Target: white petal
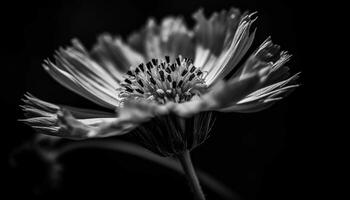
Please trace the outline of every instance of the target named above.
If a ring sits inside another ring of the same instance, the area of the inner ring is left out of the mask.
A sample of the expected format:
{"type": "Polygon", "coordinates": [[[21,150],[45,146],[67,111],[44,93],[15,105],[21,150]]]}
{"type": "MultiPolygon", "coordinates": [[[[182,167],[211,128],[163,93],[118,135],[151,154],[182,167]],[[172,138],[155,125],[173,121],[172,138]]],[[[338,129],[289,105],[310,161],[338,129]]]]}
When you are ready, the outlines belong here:
{"type": "Polygon", "coordinates": [[[87,55],[86,55],[76,47],[72,48],[69,48],[66,50],[61,49],[55,57],[56,61],[56,66],[48,60],[44,66],[44,67],[49,73],[52,76],[62,84],[73,91],[94,102],[100,105],[105,107],[114,109],[119,103],[118,94],[116,90],[119,86],[116,80],[113,79],[110,74],[106,72],[104,68],[99,65],[87,55]]]}
{"type": "Polygon", "coordinates": [[[220,110],[220,111],[225,112],[255,112],[260,111],[269,107],[278,101],[282,99],[292,92],[296,88],[300,86],[297,84],[290,85],[294,80],[298,78],[298,74],[295,75],[286,80],[273,84],[255,91],[248,95],[240,101],[236,103],[233,103],[229,106],[220,110]]]}
{"type": "MultiPolygon", "coordinates": [[[[232,103],[236,103],[250,93],[261,84],[261,78],[265,74],[256,73],[245,76],[242,80],[237,78],[226,82],[222,81],[218,82],[212,87],[208,93],[198,98],[185,103],[177,104],[171,109],[176,113],[181,116],[187,117],[203,111],[216,110],[220,110],[232,104],[232,103]]],[[[267,73],[266,71],[263,73],[267,73]]]]}
{"type": "Polygon", "coordinates": [[[66,106],[59,106],[39,99],[28,93],[23,100],[25,104],[22,107],[25,113],[26,119],[19,120],[29,125],[39,132],[45,134],[74,139],[82,139],[88,137],[87,133],[85,131],[93,128],[101,124],[109,122],[115,120],[114,114],[97,111],[86,109],[77,108],[66,106]],[[65,112],[69,112],[71,118],[65,118],[63,121],[70,121],[69,126],[62,122],[62,113],[65,112]]]}
{"type": "Polygon", "coordinates": [[[245,54],[251,45],[254,39],[255,31],[252,33],[250,33],[251,24],[256,20],[251,18],[253,14],[246,16],[242,19],[228,48],[223,51],[211,65],[205,65],[202,67],[202,71],[207,71],[208,75],[206,78],[206,82],[209,86],[215,82],[225,77],[228,73],[234,69],[234,68],[245,54]]]}
{"type": "Polygon", "coordinates": [[[69,73],[59,68],[51,62],[50,61],[46,61],[46,63],[42,65],[46,71],[58,82],[67,88],[87,99],[104,107],[111,108],[113,109],[116,106],[112,104],[99,97],[94,93],[88,87],[84,85],[80,82],[73,76],[69,73]]]}

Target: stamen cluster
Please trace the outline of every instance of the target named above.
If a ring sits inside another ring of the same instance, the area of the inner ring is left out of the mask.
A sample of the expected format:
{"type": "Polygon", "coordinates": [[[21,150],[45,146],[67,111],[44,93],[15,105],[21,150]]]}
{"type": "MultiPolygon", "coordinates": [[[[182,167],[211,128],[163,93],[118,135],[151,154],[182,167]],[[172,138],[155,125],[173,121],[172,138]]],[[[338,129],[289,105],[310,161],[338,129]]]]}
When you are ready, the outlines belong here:
{"type": "Polygon", "coordinates": [[[175,60],[175,62],[170,62],[170,57],[166,55],[164,60],[155,58],[145,64],[141,63],[138,67],[135,67],[127,72],[121,86],[119,96],[122,101],[128,99],[137,99],[139,98],[156,101],[161,104],[164,104],[169,101],[180,103],[190,100],[194,95],[200,95],[200,91],[206,88],[204,78],[204,74],[200,69],[195,67],[192,63],[192,60],[187,58],[183,58],[179,55],[175,60]]]}

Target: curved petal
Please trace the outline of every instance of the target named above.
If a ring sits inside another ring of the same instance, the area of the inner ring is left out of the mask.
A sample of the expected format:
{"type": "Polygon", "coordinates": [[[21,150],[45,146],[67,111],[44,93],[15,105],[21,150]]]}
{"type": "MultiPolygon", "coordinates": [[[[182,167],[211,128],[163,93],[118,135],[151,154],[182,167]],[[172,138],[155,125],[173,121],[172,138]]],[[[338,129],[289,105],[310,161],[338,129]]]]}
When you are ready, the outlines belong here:
{"type": "Polygon", "coordinates": [[[104,107],[114,109],[119,103],[118,95],[115,89],[119,87],[118,82],[100,65],[90,58],[86,51],[78,41],[74,39],[73,44],[75,46],[65,49],[61,49],[56,52],[55,61],[56,65],[49,61],[47,61],[42,65],[48,73],[56,80],[64,86],[90,100],[104,107]]]}
{"type": "Polygon", "coordinates": [[[232,102],[228,107],[219,110],[223,112],[256,112],[267,108],[279,100],[286,96],[297,87],[300,85],[294,83],[299,76],[300,72],[288,78],[289,74],[289,68],[283,65],[292,57],[285,51],[281,51],[280,46],[273,44],[269,36],[250,57],[241,69],[234,74],[230,79],[235,79],[238,77],[242,77],[267,67],[269,71],[259,88],[245,97],[240,102],[232,102]]]}
{"type": "Polygon", "coordinates": [[[298,73],[293,76],[283,81],[278,82],[274,84],[267,86],[255,91],[248,95],[240,101],[220,110],[220,111],[225,112],[242,112],[247,113],[260,111],[269,107],[278,101],[282,99],[291,93],[295,89],[301,85],[297,84],[293,84],[298,77],[300,73],[298,73]]]}
{"type": "Polygon", "coordinates": [[[231,41],[241,19],[241,14],[240,10],[235,8],[231,8],[228,12],[224,10],[219,13],[213,13],[209,19],[204,16],[203,9],[198,10],[198,11],[192,15],[196,22],[194,29],[194,36],[197,44],[205,49],[208,49],[216,56],[220,55],[224,48],[227,48],[228,43],[231,41]]]}
{"type": "Polygon", "coordinates": [[[245,96],[253,91],[260,86],[260,85],[268,72],[268,69],[261,69],[258,73],[254,73],[248,74],[241,78],[237,78],[226,82],[224,81],[217,82],[210,90],[207,94],[187,102],[181,104],[177,104],[171,109],[176,113],[181,116],[187,117],[199,112],[213,110],[220,110],[233,102],[238,102],[242,100],[245,96]]]}
{"type": "Polygon", "coordinates": [[[74,139],[80,139],[86,137],[86,136],[83,130],[87,128],[93,128],[97,126],[102,123],[113,120],[115,118],[115,114],[87,109],[76,108],[67,106],[61,106],[50,103],[39,99],[28,93],[22,101],[26,104],[21,106],[25,114],[26,119],[22,119],[21,121],[29,125],[33,128],[40,133],[50,135],[64,137],[74,139]],[[71,131],[71,127],[63,126],[60,120],[60,116],[63,111],[68,111],[71,113],[71,117],[76,117],[77,122],[75,125],[74,129],[80,131],[71,131]]]}
{"type": "Polygon", "coordinates": [[[107,137],[125,134],[131,131],[140,124],[150,119],[155,115],[164,114],[170,111],[168,108],[160,107],[153,103],[129,102],[125,102],[122,108],[118,108],[118,117],[91,118],[77,119],[75,113],[77,109],[70,109],[66,107],[58,107],[57,105],[51,104],[35,98],[32,104],[28,103],[23,109],[28,113],[33,113],[32,110],[40,117],[32,117],[22,120],[24,122],[28,124],[41,133],[72,139],[84,139],[96,137],[107,137]]]}
{"type": "Polygon", "coordinates": [[[149,120],[156,115],[168,114],[170,108],[166,108],[170,105],[164,106],[159,106],[155,102],[141,101],[128,101],[123,104],[124,107],[118,108],[118,112],[119,116],[112,121],[103,124],[95,129],[90,129],[88,133],[89,137],[107,137],[117,135],[121,135],[129,132],[135,128],[140,124],[149,120]]]}
{"type": "MultiPolygon", "coordinates": [[[[222,79],[232,71],[248,50],[254,40],[255,32],[250,33],[250,28],[252,24],[257,18],[252,18],[255,13],[247,15],[243,15],[240,19],[239,24],[230,28],[235,31],[230,31],[226,36],[225,43],[220,54],[216,55],[210,51],[206,50],[201,46],[197,46],[196,53],[195,65],[201,67],[202,71],[207,71],[207,76],[205,77],[206,83],[210,86],[218,80],[222,79]]],[[[231,16],[227,16],[228,18],[231,16]]]]}
{"type": "Polygon", "coordinates": [[[282,80],[287,76],[288,78],[289,72],[288,74],[289,68],[283,65],[289,60],[291,56],[285,51],[281,51],[280,46],[272,43],[271,37],[268,37],[259,47],[248,59],[245,63],[231,78],[234,78],[238,76],[242,76],[246,73],[251,73],[252,71],[256,71],[267,66],[270,66],[270,71],[266,80],[265,85],[269,85],[267,84],[272,83],[282,80]]]}

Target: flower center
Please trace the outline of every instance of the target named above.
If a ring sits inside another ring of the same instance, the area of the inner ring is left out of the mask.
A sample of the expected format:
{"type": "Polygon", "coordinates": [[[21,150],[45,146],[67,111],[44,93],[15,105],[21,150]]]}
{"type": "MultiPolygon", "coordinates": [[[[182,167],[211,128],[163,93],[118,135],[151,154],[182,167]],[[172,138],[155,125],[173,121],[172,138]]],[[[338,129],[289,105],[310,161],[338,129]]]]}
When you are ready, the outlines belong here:
{"type": "Polygon", "coordinates": [[[200,69],[195,67],[192,63],[192,60],[187,58],[183,58],[179,55],[175,60],[175,62],[170,62],[170,57],[165,55],[165,60],[161,59],[153,59],[146,64],[142,63],[137,67],[132,68],[126,73],[125,78],[121,85],[119,96],[122,102],[128,99],[140,99],[154,100],[161,104],[165,104],[166,102],[171,101],[178,103],[189,101],[193,96],[202,94],[200,92],[207,87],[204,80],[204,74],[200,69]]]}

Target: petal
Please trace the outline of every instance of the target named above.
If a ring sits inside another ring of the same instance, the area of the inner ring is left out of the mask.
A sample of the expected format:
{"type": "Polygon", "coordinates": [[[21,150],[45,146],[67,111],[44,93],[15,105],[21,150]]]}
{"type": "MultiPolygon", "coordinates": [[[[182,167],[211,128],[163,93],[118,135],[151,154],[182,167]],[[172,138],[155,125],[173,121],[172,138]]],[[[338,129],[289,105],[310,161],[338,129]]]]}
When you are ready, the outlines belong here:
{"type": "Polygon", "coordinates": [[[143,54],[146,60],[150,60],[152,58],[159,58],[163,57],[162,50],[160,45],[159,28],[156,23],[154,19],[149,19],[147,22],[146,26],[140,31],[132,34],[131,35],[128,39],[128,43],[129,45],[140,53],[143,54]]]}
{"type": "Polygon", "coordinates": [[[81,119],[77,119],[66,109],[61,109],[57,114],[58,123],[60,127],[61,131],[57,136],[73,139],[85,139],[93,137],[104,137],[101,135],[97,135],[91,134],[92,131],[98,129],[98,127],[102,126],[115,120],[117,118],[97,118],[81,119]]]}
{"type": "Polygon", "coordinates": [[[259,88],[245,97],[240,102],[233,102],[228,106],[219,111],[228,112],[232,111],[239,112],[256,112],[267,108],[290,93],[299,85],[294,83],[299,76],[300,72],[288,78],[289,74],[289,68],[283,65],[292,57],[285,51],[281,51],[280,46],[273,44],[269,36],[250,57],[241,69],[234,74],[231,79],[244,76],[255,72],[264,68],[268,68],[269,72],[263,80],[259,88]]]}
{"type": "Polygon", "coordinates": [[[64,111],[60,117],[60,121],[62,126],[68,128],[73,135],[78,135],[84,138],[99,137],[107,137],[125,134],[133,130],[140,124],[144,122],[149,120],[156,115],[165,114],[169,112],[169,109],[151,102],[135,101],[128,101],[123,104],[124,107],[118,108],[118,118],[106,119],[100,123],[93,127],[91,126],[86,126],[82,120],[77,120],[71,115],[69,111],[64,111]]]}
{"type": "Polygon", "coordinates": [[[245,76],[241,78],[237,78],[226,82],[224,81],[217,82],[210,90],[208,93],[196,99],[181,104],[177,104],[172,110],[179,115],[184,117],[192,115],[199,112],[213,110],[220,110],[231,104],[239,101],[258,87],[259,87],[268,72],[268,69],[262,69],[257,73],[253,73],[245,76]]]}
{"type": "Polygon", "coordinates": [[[46,63],[42,65],[46,71],[58,82],[67,88],[87,99],[88,99],[104,107],[110,108],[114,108],[114,106],[99,97],[91,91],[90,92],[89,87],[80,82],[73,76],[66,71],[62,70],[56,65],[49,61],[46,61],[46,63]]]}
{"type": "Polygon", "coordinates": [[[231,8],[228,12],[224,10],[219,13],[213,13],[209,20],[205,17],[202,9],[193,14],[193,18],[195,19],[196,23],[194,30],[194,36],[196,40],[197,44],[205,49],[209,49],[213,54],[217,56],[221,53],[225,46],[227,47],[227,42],[231,41],[241,18],[241,14],[239,9],[231,8]]]}
{"type": "Polygon", "coordinates": [[[95,128],[89,128],[85,127],[80,123],[70,117],[69,112],[65,117],[67,120],[62,120],[68,126],[77,127],[77,131],[83,131],[89,137],[104,137],[124,134],[134,129],[140,124],[150,120],[151,119],[156,116],[169,114],[170,113],[174,113],[182,117],[189,117],[203,111],[215,110],[219,110],[233,102],[237,102],[257,88],[268,72],[265,68],[256,73],[252,74],[226,82],[219,82],[213,87],[209,93],[185,103],[179,103],[169,102],[165,104],[158,104],[154,102],[146,100],[133,100],[125,101],[122,107],[118,108],[119,117],[114,119],[95,128]]]}
{"type": "Polygon", "coordinates": [[[291,56],[285,51],[281,51],[280,46],[272,43],[271,39],[269,36],[252,55],[248,59],[241,69],[239,69],[231,78],[238,76],[242,76],[246,73],[250,73],[253,71],[257,71],[269,65],[270,67],[270,72],[265,83],[267,86],[267,84],[282,80],[288,75],[289,68],[283,65],[289,60],[291,56]]]}
{"type": "Polygon", "coordinates": [[[37,131],[44,134],[75,139],[78,139],[86,137],[82,131],[78,131],[72,132],[69,128],[71,127],[63,126],[60,120],[60,116],[63,110],[70,112],[72,117],[76,117],[79,127],[75,129],[83,130],[87,127],[90,128],[94,127],[104,122],[109,121],[114,118],[115,114],[98,111],[57,105],[39,99],[28,93],[22,101],[26,104],[21,106],[25,114],[26,119],[22,119],[21,121],[29,125],[37,131]]]}
{"type": "Polygon", "coordinates": [[[188,58],[193,58],[194,56],[194,50],[192,38],[192,34],[187,28],[182,18],[174,18],[168,17],[170,18],[165,18],[162,22],[160,31],[160,35],[165,55],[169,55],[170,57],[175,58],[179,55],[181,55],[188,58]]]}
{"type": "Polygon", "coordinates": [[[114,38],[108,34],[104,34],[98,37],[98,42],[93,48],[91,53],[91,57],[95,59],[105,68],[107,72],[114,76],[115,79],[119,81],[123,79],[122,75],[127,72],[130,66],[135,66],[146,61],[143,56],[132,49],[126,44],[118,37],[114,38]]]}
{"type": "Polygon", "coordinates": [[[118,95],[115,89],[119,86],[118,82],[100,65],[90,58],[82,47],[77,41],[73,41],[74,45],[72,48],[60,49],[55,57],[56,65],[49,61],[46,61],[43,66],[48,73],[56,80],[64,86],[90,100],[102,106],[114,109],[119,103],[118,95]]]}
{"type": "Polygon", "coordinates": [[[176,58],[179,54],[186,57],[193,58],[194,54],[194,50],[192,38],[192,33],[187,28],[182,18],[166,17],[159,26],[153,19],[148,20],[146,26],[140,31],[131,35],[128,39],[128,43],[135,49],[144,55],[148,61],[153,58],[162,58],[167,55],[172,58],[176,58]]]}
{"type": "Polygon", "coordinates": [[[153,102],[137,100],[139,101],[126,101],[124,107],[118,108],[120,115],[118,119],[116,119],[114,123],[111,123],[99,131],[101,133],[93,133],[96,135],[113,130],[114,126],[118,131],[118,126],[126,122],[133,124],[139,124],[149,120],[157,115],[165,115],[170,113],[174,113],[182,117],[190,117],[200,112],[214,110],[220,110],[233,102],[237,102],[241,100],[260,85],[268,72],[267,69],[262,69],[258,73],[246,74],[246,76],[225,82],[223,81],[219,82],[212,87],[208,93],[200,97],[196,96],[189,101],[184,103],[179,103],[169,102],[165,104],[158,104],[153,102]]]}
{"type": "Polygon", "coordinates": [[[265,87],[255,91],[248,95],[240,101],[220,110],[220,111],[225,112],[255,112],[260,111],[269,107],[273,105],[273,104],[287,96],[299,86],[298,84],[293,84],[297,79],[300,73],[298,73],[288,79],[279,82],[265,87]]]}
{"type": "MultiPolygon", "coordinates": [[[[232,71],[248,50],[252,43],[256,32],[250,33],[250,28],[252,24],[256,18],[252,18],[255,13],[251,14],[243,16],[237,28],[233,27],[235,31],[230,34],[234,34],[233,37],[227,37],[231,40],[225,40],[225,45],[221,53],[217,56],[209,54],[202,58],[198,58],[196,57],[195,64],[201,64],[202,71],[207,71],[208,73],[205,79],[207,84],[210,86],[218,80],[222,79],[232,71]],[[207,62],[200,61],[196,61],[198,59],[202,60],[203,58],[207,58],[207,62]]],[[[199,46],[196,51],[200,50],[199,46]]]]}

